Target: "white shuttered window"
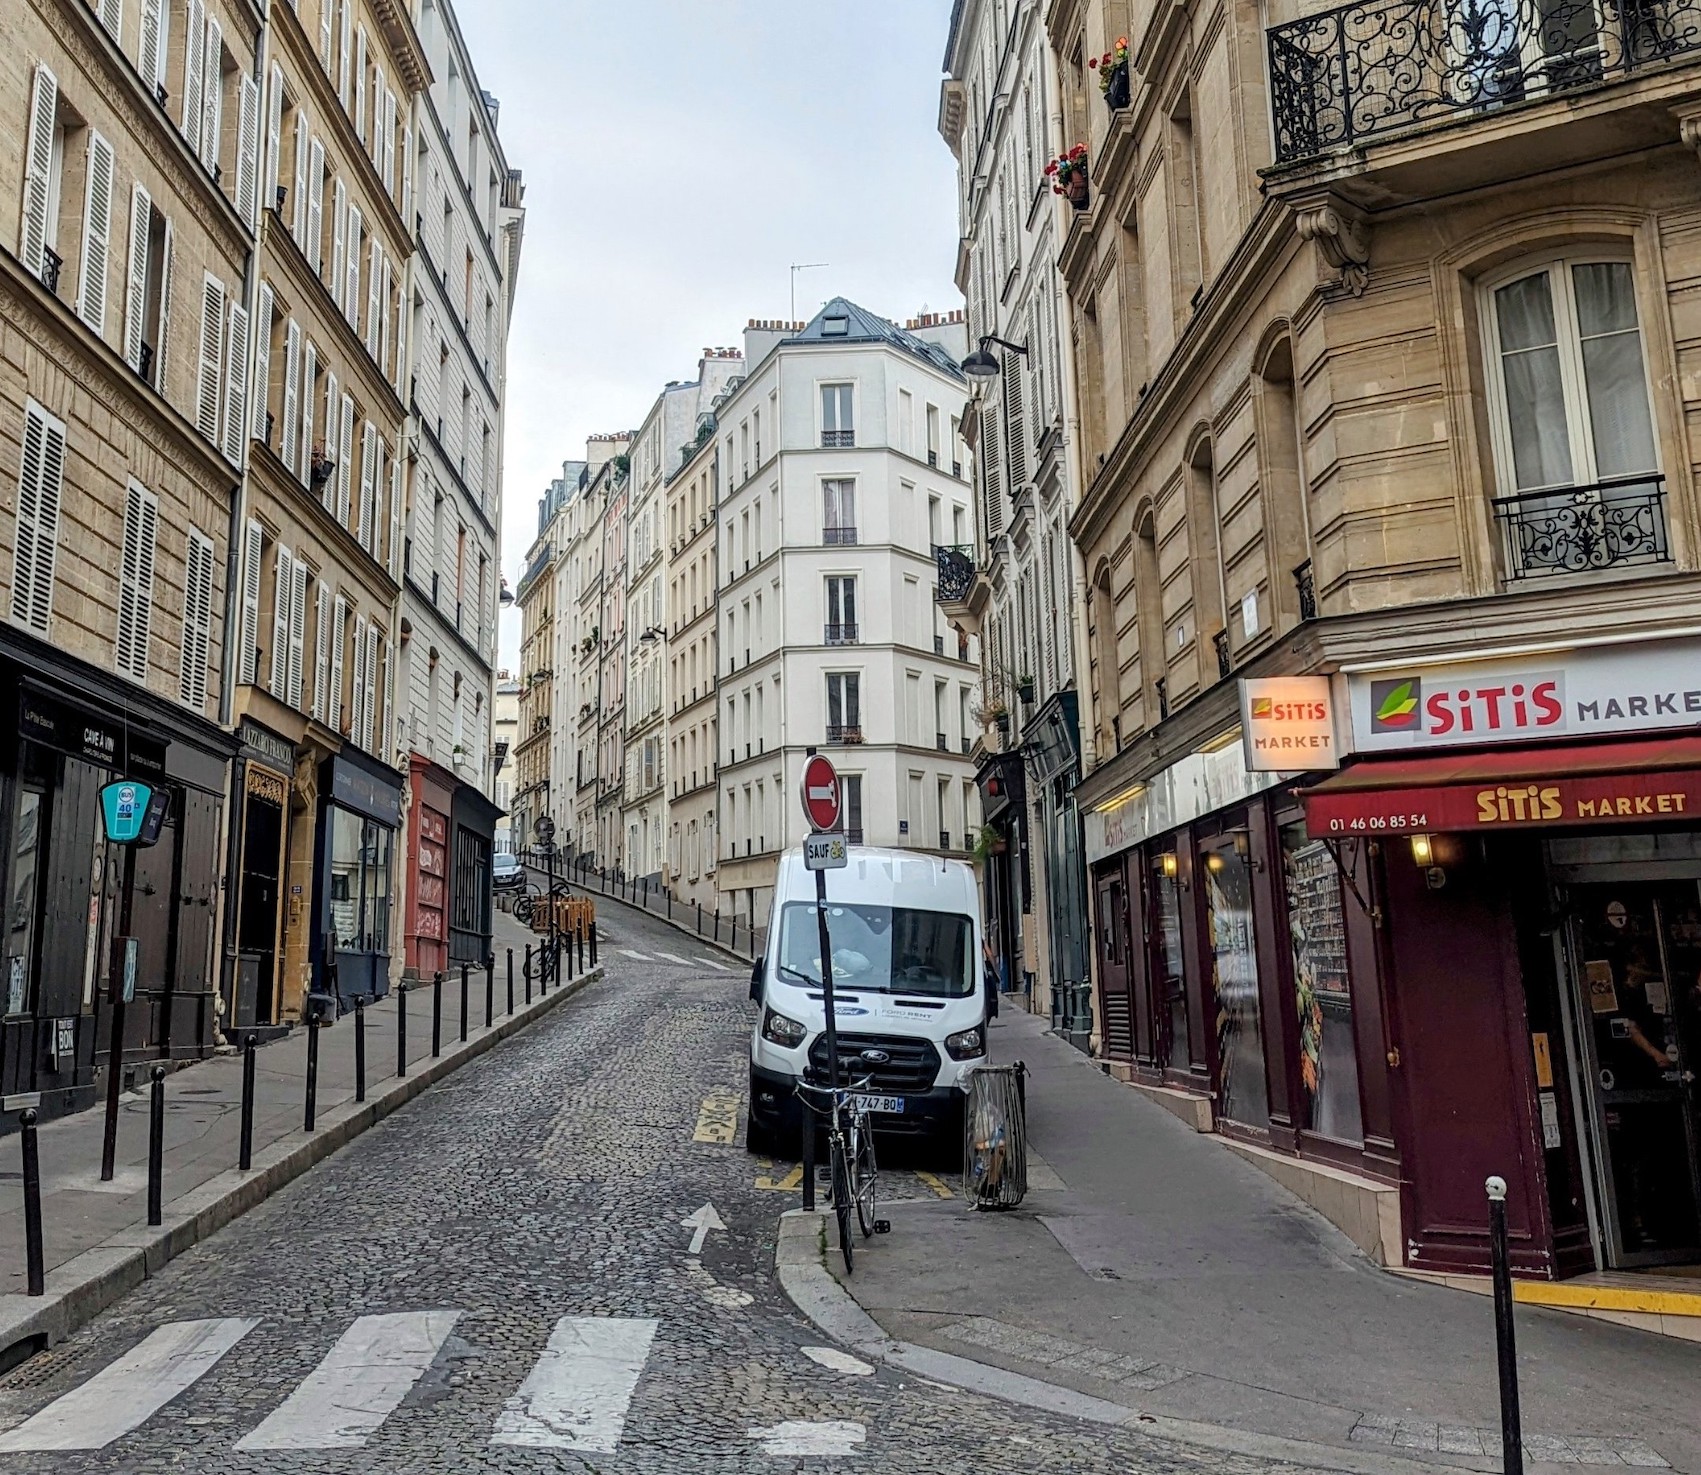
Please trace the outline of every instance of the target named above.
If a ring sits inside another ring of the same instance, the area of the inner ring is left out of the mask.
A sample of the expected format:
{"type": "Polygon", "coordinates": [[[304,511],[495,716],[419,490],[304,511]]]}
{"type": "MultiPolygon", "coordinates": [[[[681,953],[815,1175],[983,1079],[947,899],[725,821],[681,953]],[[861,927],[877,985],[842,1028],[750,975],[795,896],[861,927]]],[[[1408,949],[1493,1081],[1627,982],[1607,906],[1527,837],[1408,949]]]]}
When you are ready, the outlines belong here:
{"type": "Polygon", "coordinates": [[[209,273],[204,278],[197,378],[197,425],[202,435],[215,445],[219,443],[220,417],[220,367],[225,334],[226,296],[224,285],[209,273]]]}
{"type": "Polygon", "coordinates": [[[294,584],[294,559],[289,549],[280,544],[276,550],[274,564],[274,615],[271,640],[269,687],[272,694],[280,700],[285,700],[287,688],[291,594],[294,584]]]}
{"type": "Polygon", "coordinates": [[[21,457],[12,588],[12,619],[41,635],[49,633],[66,447],[65,423],[51,416],[32,399],[25,406],[25,424],[21,457]]]}
{"type": "Polygon", "coordinates": [[[107,302],[115,163],[113,147],[103,136],[91,129],[89,133],[83,228],[83,256],[78,308],[79,317],[99,336],[104,336],[107,302]]]}
{"type": "Polygon", "coordinates": [[[148,672],[158,518],[158,498],[134,481],[128,484],[121,556],[116,644],[117,670],[134,680],[145,683],[148,672]]]}
{"type": "Polygon", "coordinates": [[[248,427],[248,376],[251,359],[250,326],[246,308],[234,301],[230,304],[225,374],[226,378],[225,428],[224,453],[227,459],[237,466],[242,465],[245,435],[248,427]]]}
{"type": "Polygon", "coordinates": [[[261,567],[263,548],[263,530],[259,521],[251,520],[246,524],[241,575],[242,606],[240,630],[241,648],[239,655],[239,683],[253,686],[258,680],[258,655],[261,567]]]}
{"type": "Polygon", "coordinates": [[[203,711],[207,700],[213,602],[214,550],[211,540],[197,529],[190,528],[186,550],[183,630],[179,697],[182,702],[197,712],[203,711]]]}
{"type": "Polygon", "coordinates": [[[152,206],[151,197],[144,186],[136,184],[132,198],[126,280],[124,356],[131,369],[139,372],[146,325],[146,304],[149,270],[152,206]]]}
{"type": "Polygon", "coordinates": [[[42,274],[51,228],[50,211],[58,94],[56,76],[46,65],[38,65],[35,70],[27,145],[26,171],[20,253],[25,268],[38,277],[42,274]]]}

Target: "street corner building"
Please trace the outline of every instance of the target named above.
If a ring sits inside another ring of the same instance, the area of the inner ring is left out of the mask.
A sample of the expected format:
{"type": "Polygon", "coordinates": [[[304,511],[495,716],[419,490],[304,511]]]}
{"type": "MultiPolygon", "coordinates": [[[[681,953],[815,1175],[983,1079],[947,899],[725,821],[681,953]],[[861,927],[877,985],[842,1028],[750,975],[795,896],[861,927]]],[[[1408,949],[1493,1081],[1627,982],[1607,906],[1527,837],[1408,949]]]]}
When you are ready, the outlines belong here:
{"type": "MultiPolygon", "coordinates": [[[[418,18],[387,0],[306,0],[262,13],[233,0],[88,5],[67,1],[20,8],[0,83],[15,178],[1,193],[0,456],[17,492],[0,516],[0,685],[18,719],[0,739],[0,875],[10,915],[0,976],[0,1096],[54,1115],[92,1101],[115,1000],[127,995],[119,1053],[127,1075],[145,1061],[200,1055],[235,1038],[384,993],[408,938],[399,925],[412,747],[436,756],[398,681],[411,624],[404,610],[424,429],[418,362],[429,355],[431,438],[493,549],[500,466],[500,397],[501,369],[521,221],[519,184],[494,145],[497,102],[476,90],[450,9],[434,4],[418,18]],[[443,213],[443,156],[477,174],[476,233],[430,239],[465,253],[453,317],[432,317],[430,280],[415,282],[426,206],[443,213]],[[126,776],[169,796],[157,842],[132,848],[106,842],[97,793],[126,776]],[[460,419],[447,428],[438,366],[465,360],[460,419]],[[447,356],[440,340],[452,327],[463,352],[447,356]]],[[[491,834],[488,772],[462,773],[466,753],[488,766],[491,652],[468,641],[448,768],[477,795],[450,797],[450,822],[491,834]]],[[[440,512],[430,557],[451,572],[447,607],[434,571],[429,592],[459,627],[493,625],[494,555],[440,512]]],[[[488,950],[488,883],[471,924],[488,950]]]]}
{"type": "MultiPolygon", "coordinates": [[[[1576,11],[1559,34],[1537,8],[1507,8],[1508,50],[1481,64],[1441,46],[1442,12],[1426,0],[1197,17],[1076,0],[1049,7],[1058,149],[1085,148],[1056,195],[1084,480],[1069,526],[1084,564],[1081,811],[1091,913],[1096,1047],[1113,1072],[1298,1190],[1385,1265],[1477,1273],[1489,1264],[1487,1176],[1508,1180],[1514,1267],[1531,1278],[1701,1263],[1701,578],[1695,444],[1701,53],[1632,8],[1576,11]]],[[[964,94],[971,137],[989,103],[976,75],[964,94]]]]}

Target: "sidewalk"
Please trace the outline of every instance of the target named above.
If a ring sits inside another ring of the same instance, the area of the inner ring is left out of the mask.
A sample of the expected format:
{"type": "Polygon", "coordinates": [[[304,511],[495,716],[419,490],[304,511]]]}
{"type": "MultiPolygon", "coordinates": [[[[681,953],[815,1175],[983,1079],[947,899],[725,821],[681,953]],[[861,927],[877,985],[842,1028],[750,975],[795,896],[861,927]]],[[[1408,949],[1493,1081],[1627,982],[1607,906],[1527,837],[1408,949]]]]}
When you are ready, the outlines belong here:
{"type": "MultiPolygon", "coordinates": [[[[961,1202],[894,1205],[891,1237],[868,1242],[844,1286],[888,1335],[1164,1416],[1258,1434],[1498,1470],[1498,1390],[1491,1300],[1394,1275],[1373,1266],[1346,1237],[1256,1168],[1107,1076],[1033,1017],[1008,1010],[994,1026],[996,1059],[1027,1061],[1031,1167],[1027,1203],[1011,1214],[969,1213],[961,1202]]],[[[1517,1324],[1527,1458],[1534,1468],[1668,1464],[1701,1475],[1701,1346],[1521,1305],[1517,1324]]]]}
{"type": "Polygon", "coordinates": [[[410,990],[407,1002],[407,1077],[398,1077],[397,995],[366,1009],[366,1102],[355,1101],[355,1029],[353,1013],[320,1030],[315,1133],[304,1132],[307,1031],[301,1028],[257,1051],[252,1170],[239,1172],[242,1056],[214,1056],[167,1076],[163,1165],[164,1223],[155,1229],[145,1223],[150,1095],[147,1084],[121,1098],[115,1177],[100,1182],[105,1097],[96,1108],[45,1124],[39,1132],[47,1296],[28,1298],[18,1135],[0,1139],[0,1355],[22,1336],[41,1335],[54,1342],[181,1251],[249,1208],[437,1081],[538,1017],[601,972],[592,969],[542,996],[535,983],[529,1008],[521,960],[532,934],[499,913],[494,940],[497,960],[491,1029],[485,1030],[485,973],[469,974],[468,1041],[461,1044],[459,968],[443,980],[441,1057],[432,1059],[432,988],[428,983],[410,990]],[[514,949],[514,1014],[507,1015],[506,950],[514,949]]]}

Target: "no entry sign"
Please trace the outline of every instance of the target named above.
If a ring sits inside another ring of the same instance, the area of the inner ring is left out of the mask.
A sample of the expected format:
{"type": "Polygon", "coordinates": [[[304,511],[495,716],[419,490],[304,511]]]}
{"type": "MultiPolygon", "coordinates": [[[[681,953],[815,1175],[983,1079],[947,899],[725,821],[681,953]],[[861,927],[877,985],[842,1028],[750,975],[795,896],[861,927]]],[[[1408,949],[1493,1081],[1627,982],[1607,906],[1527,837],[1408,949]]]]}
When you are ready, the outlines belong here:
{"type": "Polygon", "coordinates": [[[840,815],[840,799],[838,777],[834,765],[825,757],[817,755],[807,759],[803,772],[801,796],[804,812],[812,828],[819,833],[837,828],[840,815]]]}

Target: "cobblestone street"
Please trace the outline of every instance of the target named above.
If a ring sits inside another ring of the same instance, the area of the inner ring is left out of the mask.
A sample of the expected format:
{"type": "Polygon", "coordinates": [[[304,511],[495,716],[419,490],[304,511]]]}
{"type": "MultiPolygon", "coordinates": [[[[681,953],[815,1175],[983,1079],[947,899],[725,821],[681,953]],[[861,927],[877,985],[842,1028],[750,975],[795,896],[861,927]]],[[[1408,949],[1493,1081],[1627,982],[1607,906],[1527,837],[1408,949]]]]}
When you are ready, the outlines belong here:
{"type": "MultiPolygon", "coordinates": [[[[71,1338],[0,1380],[0,1475],[148,1475],[171,1472],[700,1471],[851,1467],[900,1471],[1253,1469],[1254,1462],[1049,1418],[825,1351],[773,1282],[776,1218],[796,1201],[787,1166],[749,1158],[723,1125],[745,1088],[746,979],[737,965],[657,922],[611,904],[603,909],[608,980],[457,1075],[186,1256],[71,1338]],[[685,1220],[709,1202],[725,1222],[693,1257],[685,1220]]],[[[947,1192],[942,1179],[896,1170],[889,1185],[896,1197],[947,1192]]]]}

